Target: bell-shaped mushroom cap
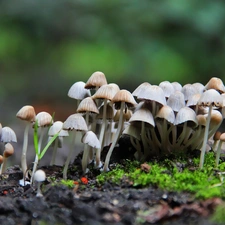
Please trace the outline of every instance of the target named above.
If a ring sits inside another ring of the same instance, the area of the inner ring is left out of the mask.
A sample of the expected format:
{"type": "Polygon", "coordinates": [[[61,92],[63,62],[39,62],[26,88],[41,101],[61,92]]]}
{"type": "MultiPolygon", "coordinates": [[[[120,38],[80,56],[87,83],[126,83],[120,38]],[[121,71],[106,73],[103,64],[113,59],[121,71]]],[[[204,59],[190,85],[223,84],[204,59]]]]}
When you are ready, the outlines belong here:
{"type": "Polygon", "coordinates": [[[89,90],[85,88],[85,83],[82,81],[77,81],[79,82],[75,82],[70,88],[68,92],[68,96],[71,98],[78,99],[76,100],[81,100],[87,97],[90,97],[91,95],[90,90],[89,90]]]}
{"type": "Polygon", "coordinates": [[[25,106],[24,106],[17,112],[16,117],[20,118],[20,119],[32,122],[36,121],[35,120],[35,115],[36,117],[35,111],[33,106],[27,105],[25,106]]]}
{"type": "Polygon", "coordinates": [[[140,95],[139,94],[143,93],[144,91],[145,93],[146,87],[147,89],[150,85],[151,87],[151,84],[147,82],[145,82],[141,84],[132,92],[132,95],[136,97],[140,95]]]}
{"type": "MultiPolygon", "coordinates": [[[[128,109],[129,110],[124,110],[123,113],[123,117],[124,121],[129,121],[129,119],[130,119],[132,115],[132,111],[128,109]]],[[[118,109],[115,114],[113,118],[114,123],[115,122],[118,122],[119,121],[120,111],[122,110],[118,109]]]]}
{"type": "Polygon", "coordinates": [[[173,94],[171,94],[167,101],[167,105],[168,105],[174,110],[172,111],[178,112],[181,108],[185,106],[185,102],[183,93],[179,91],[175,91],[173,94]]]}
{"type": "MultiPolygon", "coordinates": [[[[112,106],[111,106],[110,102],[107,102],[106,109],[106,119],[113,119],[114,115],[114,111],[112,106]]],[[[97,119],[103,119],[103,111],[104,105],[102,104],[99,109],[99,114],[97,115],[97,119]]]]}
{"type": "MultiPolygon", "coordinates": [[[[212,110],[211,114],[210,125],[210,130],[214,128],[215,127],[216,127],[221,124],[221,123],[223,119],[223,117],[221,113],[217,110],[212,110]]],[[[205,114],[206,118],[208,115],[209,114],[205,114]]]]}
{"type": "Polygon", "coordinates": [[[95,89],[100,87],[105,84],[107,84],[107,81],[104,73],[99,71],[95,72],[90,76],[90,77],[86,83],[85,86],[86,89],[95,89]]]}
{"type": "Polygon", "coordinates": [[[87,131],[83,136],[81,142],[82,140],[82,143],[88,144],[90,146],[94,148],[98,148],[97,149],[101,147],[100,141],[98,139],[96,135],[93,131],[87,131]]]}
{"type": "Polygon", "coordinates": [[[196,88],[198,92],[199,93],[203,93],[205,89],[205,87],[202,83],[198,82],[194,83],[191,85],[196,88]]]}
{"type": "Polygon", "coordinates": [[[181,91],[182,89],[182,85],[178,82],[177,83],[176,81],[171,83],[173,86],[175,91],[181,91]]]}
{"type": "Polygon", "coordinates": [[[128,108],[133,107],[137,104],[137,103],[132,95],[129,91],[122,89],[124,90],[119,90],[113,98],[111,102],[115,104],[115,108],[118,109],[120,108],[121,102],[125,102],[128,108]]]}
{"type": "Polygon", "coordinates": [[[46,175],[44,171],[40,169],[38,171],[37,169],[35,173],[34,174],[34,180],[38,182],[42,182],[45,181],[46,177],[46,175]]]}
{"type": "Polygon", "coordinates": [[[87,97],[83,99],[78,106],[77,111],[79,113],[84,113],[89,112],[98,114],[99,112],[98,108],[97,108],[96,104],[92,98],[91,97],[87,97]]]}
{"type": "Polygon", "coordinates": [[[198,93],[198,90],[191,84],[185,84],[182,88],[181,92],[184,94],[184,100],[186,101],[193,95],[198,93]]]}
{"type": "Polygon", "coordinates": [[[166,100],[164,92],[161,87],[160,87],[156,85],[152,85],[147,88],[146,88],[144,92],[139,93],[139,96],[138,94],[137,99],[141,100],[145,100],[154,101],[162,105],[166,105],[166,100]]]}
{"type": "Polygon", "coordinates": [[[175,115],[173,110],[170,106],[166,105],[164,105],[158,112],[155,117],[156,118],[164,119],[170,123],[173,124],[175,120],[175,115]]]}
{"type": "Polygon", "coordinates": [[[13,148],[12,144],[8,143],[6,144],[5,145],[5,149],[3,153],[3,155],[6,159],[7,158],[13,155],[14,153],[14,146],[13,148]]]}
{"type": "Polygon", "coordinates": [[[168,98],[172,93],[174,93],[175,90],[173,85],[168,81],[164,81],[160,83],[159,86],[160,87],[163,89],[165,96],[166,97],[168,98]]]}
{"type": "Polygon", "coordinates": [[[190,108],[185,106],[186,107],[181,108],[178,112],[176,116],[176,118],[174,124],[177,125],[187,122],[189,127],[194,127],[198,125],[198,122],[196,116],[195,111],[190,108]]]}
{"type": "Polygon", "coordinates": [[[141,135],[141,126],[137,126],[136,123],[132,123],[127,126],[126,127],[123,132],[122,134],[125,134],[133,137],[137,139],[138,140],[142,139],[141,138],[140,133],[141,135]]]}
{"type": "Polygon", "coordinates": [[[152,114],[149,109],[148,110],[145,106],[144,108],[142,103],[140,103],[138,104],[143,106],[142,107],[138,107],[135,111],[131,117],[129,121],[131,124],[131,122],[135,122],[139,121],[140,122],[144,122],[154,127],[155,125],[154,119],[152,114]]]}
{"type": "Polygon", "coordinates": [[[87,125],[85,121],[85,120],[81,114],[77,113],[74,114],[70,115],[65,121],[63,124],[63,129],[68,130],[87,131],[88,129],[87,125]]]}
{"type": "Polygon", "coordinates": [[[9,142],[17,142],[17,138],[15,132],[9,127],[6,126],[2,128],[2,130],[1,141],[6,143],[9,142]]]}
{"type": "Polygon", "coordinates": [[[186,105],[186,106],[191,107],[192,106],[196,106],[197,105],[199,100],[201,96],[201,95],[202,94],[199,93],[195,94],[189,97],[187,102],[186,105]]]}
{"type": "Polygon", "coordinates": [[[224,93],[225,92],[225,88],[223,82],[220,78],[214,77],[212,77],[205,86],[206,91],[207,90],[212,89],[214,89],[220,92],[220,93],[224,93]]]}
{"type": "Polygon", "coordinates": [[[36,120],[38,124],[39,128],[40,127],[50,126],[53,122],[53,119],[51,115],[47,112],[43,112],[45,111],[38,113],[36,116],[36,120]]]}
{"type": "Polygon", "coordinates": [[[118,85],[113,83],[109,83],[111,84],[106,84],[101,86],[92,97],[94,99],[105,99],[112,100],[115,95],[120,89],[118,85]]]}
{"type": "Polygon", "coordinates": [[[200,98],[198,102],[198,105],[203,106],[210,106],[210,105],[218,107],[222,107],[223,105],[223,99],[219,93],[219,92],[214,89],[209,89],[202,93],[200,98]]]}
{"type": "Polygon", "coordinates": [[[197,122],[198,120],[198,125],[201,126],[206,126],[206,116],[202,114],[200,114],[196,116],[197,122]]]}
{"type": "Polygon", "coordinates": [[[65,130],[63,130],[63,122],[59,121],[56,121],[56,123],[55,121],[49,129],[48,134],[49,136],[53,136],[58,133],[59,133],[59,137],[69,136],[68,132],[65,130]]]}

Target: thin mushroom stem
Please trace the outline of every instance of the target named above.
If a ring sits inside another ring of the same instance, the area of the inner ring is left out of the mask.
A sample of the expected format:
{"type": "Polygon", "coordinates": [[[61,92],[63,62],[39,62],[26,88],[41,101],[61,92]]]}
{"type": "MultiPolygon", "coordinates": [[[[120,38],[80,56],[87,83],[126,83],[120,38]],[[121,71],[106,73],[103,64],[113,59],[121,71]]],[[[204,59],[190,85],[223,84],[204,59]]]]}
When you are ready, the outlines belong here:
{"type": "Polygon", "coordinates": [[[76,134],[76,132],[74,132],[73,137],[72,144],[68,155],[63,169],[63,179],[66,180],[67,180],[67,173],[69,165],[72,155],[72,154],[74,150],[73,148],[75,144],[76,134]]]}
{"type": "Polygon", "coordinates": [[[206,122],[205,130],[204,135],[203,144],[201,149],[200,162],[199,166],[201,170],[203,167],[205,154],[206,150],[207,140],[208,140],[209,128],[210,121],[212,109],[212,104],[210,104],[209,109],[208,116],[206,122]]]}
{"type": "Polygon", "coordinates": [[[27,162],[26,158],[28,143],[28,131],[29,133],[30,124],[31,123],[27,122],[24,133],[23,147],[22,151],[21,160],[21,165],[24,178],[25,178],[26,174],[25,176],[27,169],[27,162]]]}
{"type": "Polygon", "coordinates": [[[101,167],[101,163],[100,159],[101,157],[101,153],[103,146],[104,137],[106,128],[106,115],[107,103],[107,99],[104,99],[103,112],[103,116],[101,129],[99,139],[101,147],[100,148],[96,150],[95,165],[96,169],[97,168],[101,167]]]}
{"type": "Polygon", "coordinates": [[[87,171],[87,166],[89,162],[89,154],[91,147],[87,144],[85,144],[82,158],[82,168],[84,175],[87,171]]]}
{"type": "Polygon", "coordinates": [[[50,164],[51,166],[55,164],[56,158],[58,147],[59,137],[57,137],[54,142],[53,151],[53,153],[52,158],[50,164]]]}
{"type": "Polygon", "coordinates": [[[106,156],[105,163],[103,169],[104,172],[109,171],[109,168],[108,168],[111,155],[116,144],[118,140],[122,130],[123,124],[123,111],[125,108],[125,102],[121,102],[120,111],[119,121],[118,126],[114,139],[106,156]]]}
{"type": "Polygon", "coordinates": [[[36,154],[34,163],[32,173],[31,181],[30,181],[32,185],[32,183],[34,174],[37,168],[39,161],[39,155],[41,151],[41,147],[44,135],[44,129],[43,127],[39,128],[41,129],[40,136],[38,144],[38,154],[36,154]]]}
{"type": "Polygon", "coordinates": [[[222,142],[220,139],[216,153],[216,158],[215,163],[216,169],[218,167],[219,163],[220,156],[221,150],[222,142]]]}

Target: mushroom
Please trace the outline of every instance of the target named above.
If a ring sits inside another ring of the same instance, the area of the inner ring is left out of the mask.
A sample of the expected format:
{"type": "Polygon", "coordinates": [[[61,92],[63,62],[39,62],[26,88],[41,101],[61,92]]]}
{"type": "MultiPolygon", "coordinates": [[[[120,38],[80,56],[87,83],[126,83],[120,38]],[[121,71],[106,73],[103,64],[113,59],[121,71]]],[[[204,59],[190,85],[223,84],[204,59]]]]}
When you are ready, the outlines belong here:
{"type": "Polygon", "coordinates": [[[206,152],[206,148],[209,132],[209,128],[211,117],[212,110],[213,106],[220,107],[222,107],[223,100],[219,93],[215,90],[213,89],[209,89],[202,93],[202,94],[198,102],[198,105],[203,106],[209,107],[208,114],[206,122],[206,126],[205,128],[203,144],[201,149],[200,162],[199,166],[201,169],[203,168],[205,152],[206,152]]]}
{"type": "Polygon", "coordinates": [[[84,119],[81,114],[77,113],[75,114],[73,114],[68,117],[63,124],[63,129],[69,131],[73,132],[72,142],[69,153],[66,160],[63,171],[63,179],[67,180],[67,173],[69,164],[71,160],[73,151],[74,151],[76,135],[76,132],[86,132],[88,129],[87,125],[84,119]]]}
{"type": "Polygon", "coordinates": [[[30,126],[30,122],[31,123],[35,122],[35,115],[36,117],[35,111],[33,107],[34,106],[27,105],[23,107],[17,112],[16,117],[20,118],[22,120],[26,121],[26,125],[24,133],[23,150],[22,148],[21,162],[22,170],[24,178],[27,170],[27,164],[26,157],[28,142],[28,135],[30,126]]]}
{"type": "Polygon", "coordinates": [[[5,145],[5,149],[3,153],[3,156],[2,161],[3,161],[1,166],[0,173],[0,174],[4,173],[6,168],[7,162],[8,157],[12,156],[14,154],[14,150],[13,146],[9,143],[8,143],[6,144],[5,145]]]}
{"type": "Polygon", "coordinates": [[[52,158],[50,164],[50,165],[54,165],[55,163],[57,152],[58,148],[62,146],[63,137],[69,136],[68,132],[65,130],[63,130],[63,122],[59,121],[55,121],[49,129],[48,133],[49,139],[53,137],[58,133],[58,136],[52,144],[53,144],[53,151],[52,158]]]}
{"type": "MultiPolygon", "coordinates": [[[[87,131],[83,136],[82,138],[82,142],[87,145],[97,149],[100,148],[101,145],[100,142],[97,137],[95,133],[91,131],[87,131]]],[[[87,172],[87,168],[89,157],[89,148],[84,148],[84,150],[82,158],[82,169],[85,174],[87,172]]]]}
{"type": "Polygon", "coordinates": [[[164,81],[160,83],[159,86],[160,87],[163,89],[166,99],[167,98],[173,93],[174,93],[175,90],[173,85],[168,81],[164,81]]]}
{"type": "Polygon", "coordinates": [[[216,131],[214,135],[213,136],[213,142],[214,140],[212,147],[213,151],[216,151],[216,147],[219,147],[217,145],[220,139],[221,133],[220,131],[216,131]]]}
{"type": "Polygon", "coordinates": [[[215,166],[217,168],[219,164],[220,155],[221,153],[221,147],[223,142],[224,144],[225,140],[225,133],[222,133],[220,136],[218,146],[216,151],[216,155],[215,166]]]}
{"type": "Polygon", "coordinates": [[[41,151],[41,146],[43,141],[44,133],[44,129],[45,127],[49,127],[53,122],[53,119],[51,115],[47,112],[46,112],[42,111],[44,112],[39,112],[36,116],[36,123],[38,123],[34,125],[40,128],[40,135],[38,145],[38,154],[37,154],[36,154],[34,163],[32,172],[31,183],[32,183],[34,173],[35,173],[38,164],[39,158],[38,160],[38,155],[41,151]]]}
{"type": "Polygon", "coordinates": [[[147,136],[146,134],[148,129],[150,129],[153,127],[155,127],[155,124],[153,116],[151,112],[146,106],[147,105],[143,103],[145,102],[140,102],[138,106],[135,111],[131,117],[129,121],[130,123],[137,122],[135,123],[139,122],[141,125],[141,139],[144,149],[144,155],[142,159],[141,160],[145,161],[151,154],[154,149],[155,146],[151,143],[150,142],[151,146],[148,145],[150,141],[147,136]]]}
{"type": "Polygon", "coordinates": [[[112,83],[110,84],[102,85],[96,92],[92,97],[94,99],[103,99],[103,112],[101,129],[99,139],[101,145],[99,149],[96,150],[95,166],[98,168],[102,166],[101,162],[100,161],[100,157],[103,146],[103,141],[104,139],[107,122],[106,119],[107,101],[111,101],[117,92],[120,90],[117,84],[112,83]]]}
{"type": "Polygon", "coordinates": [[[5,143],[12,142],[17,142],[17,138],[15,133],[14,130],[13,131],[10,127],[6,126],[2,128],[1,131],[2,135],[1,133],[1,141],[5,143]]]}
{"type": "Polygon", "coordinates": [[[115,146],[118,141],[120,135],[122,131],[123,123],[123,113],[124,109],[126,112],[127,108],[133,107],[137,104],[134,98],[130,92],[126,90],[119,90],[112,100],[112,103],[114,103],[116,109],[120,109],[120,114],[118,126],[114,139],[112,143],[106,156],[105,163],[103,169],[103,171],[107,171],[109,170],[108,165],[109,167],[109,161],[113,150],[115,146]]]}
{"type": "Polygon", "coordinates": [[[220,78],[214,77],[212,77],[205,86],[206,91],[207,90],[212,89],[216,90],[220,93],[224,93],[225,92],[225,88],[223,82],[220,78]]]}
{"type": "Polygon", "coordinates": [[[181,108],[185,106],[185,102],[184,95],[183,93],[179,91],[175,91],[175,92],[171,94],[167,100],[167,105],[171,107],[175,113],[176,114],[181,108]]]}
{"type": "Polygon", "coordinates": [[[77,106],[78,106],[81,100],[87,97],[90,97],[91,95],[91,94],[90,90],[86,89],[85,87],[85,83],[82,81],[77,81],[79,82],[75,82],[70,88],[68,92],[68,95],[69,97],[77,100],[77,106]]]}
{"type": "Polygon", "coordinates": [[[85,85],[85,88],[88,89],[97,89],[103,85],[108,83],[107,82],[107,81],[104,73],[99,71],[97,71],[93,73],[88,80],[85,85]]]}
{"type": "Polygon", "coordinates": [[[37,187],[37,192],[36,197],[42,197],[43,195],[41,190],[41,186],[42,182],[44,182],[46,178],[46,175],[44,171],[40,169],[38,169],[34,174],[34,181],[36,181],[38,186],[37,187]]]}

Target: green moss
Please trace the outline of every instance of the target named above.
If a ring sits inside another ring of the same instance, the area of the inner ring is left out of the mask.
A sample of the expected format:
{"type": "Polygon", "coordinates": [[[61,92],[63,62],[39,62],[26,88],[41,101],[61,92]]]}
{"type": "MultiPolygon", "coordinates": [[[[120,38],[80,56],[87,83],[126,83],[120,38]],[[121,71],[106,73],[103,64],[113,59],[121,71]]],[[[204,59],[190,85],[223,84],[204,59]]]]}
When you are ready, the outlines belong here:
{"type": "Polygon", "coordinates": [[[59,181],[62,182],[60,183],[68,187],[69,188],[74,188],[75,185],[73,180],[63,180],[59,181]]]}
{"type": "MultiPolygon", "coordinates": [[[[193,161],[192,170],[187,166],[180,172],[176,166],[175,162],[169,160],[165,160],[162,162],[149,162],[150,169],[149,174],[140,169],[140,163],[135,162],[127,161],[124,166],[119,165],[113,170],[107,173],[103,173],[97,177],[97,181],[101,184],[107,181],[109,182],[118,184],[124,178],[130,180],[133,184],[133,186],[145,187],[151,185],[170,191],[182,191],[189,192],[194,194],[196,198],[204,199],[212,197],[220,197],[225,198],[225,185],[223,182],[223,174],[219,174],[214,170],[215,158],[214,153],[208,153],[205,158],[204,170],[198,169],[199,159],[194,159],[193,161]]],[[[224,171],[225,163],[221,163],[218,168],[220,171],[224,171]]]]}
{"type": "Polygon", "coordinates": [[[224,203],[220,205],[216,208],[216,209],[212,217],[211,218],[212,221],[215,222],[217,223],[215,224],[221,224],[221,225],[225,223],[225,215],[224,213],[225,209],[225,205],[224,203]]]}

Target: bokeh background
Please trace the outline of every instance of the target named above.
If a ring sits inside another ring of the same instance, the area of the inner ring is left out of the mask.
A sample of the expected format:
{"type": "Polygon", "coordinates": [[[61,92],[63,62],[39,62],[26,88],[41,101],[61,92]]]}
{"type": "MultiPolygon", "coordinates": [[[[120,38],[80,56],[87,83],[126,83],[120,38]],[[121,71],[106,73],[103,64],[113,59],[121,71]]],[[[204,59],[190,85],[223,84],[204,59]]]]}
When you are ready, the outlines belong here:
{"type": "Polygon", "coordinates": [[[132,0],[76,0],[40,0],[36,1],[30,0],[13,1],[1,0],[0,5],[0,121],[3,126],[9,125],[13,128],[16,123],[21,124],[15,116],[17,112],[23,105],[30,104],[35,106],[36,112],[44,110],[55,114],[56,120],[65,120],[68,115],[74,112],[74,100],[67,97],[67,92],[73,83],[80,80],[86,82],[92,73],[96,71],[104,72],[109,82],[117,83],[120,87],[132,91],[141,83],[147,81],[152,84],[159,84],[162,80],[177,81],[183,85],[187,83],[201,82],[205,84],[212,76],[216,76],[224,80],[225,76],[225,1],[167,0],[156,1],[144,0],[140,1],[132,0]]]}

